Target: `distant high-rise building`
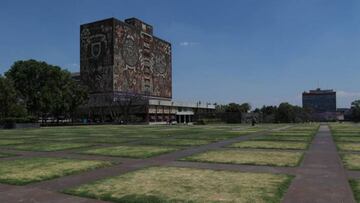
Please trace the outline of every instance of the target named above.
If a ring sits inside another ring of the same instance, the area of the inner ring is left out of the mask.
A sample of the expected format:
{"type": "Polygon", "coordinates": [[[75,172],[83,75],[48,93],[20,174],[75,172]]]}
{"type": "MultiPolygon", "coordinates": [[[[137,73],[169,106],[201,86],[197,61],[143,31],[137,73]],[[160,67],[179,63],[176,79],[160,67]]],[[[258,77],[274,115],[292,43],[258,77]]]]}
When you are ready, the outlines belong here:
{"type": "Polygon", "coordinates": [[[308,92],[303,92],[302,97],[303,108],[311,109],[312,111],[317,113],[330,112],[336,112],[336,92],[332,90],[322,90],[319,88],[315,90],[311,90],[308,92]]]}

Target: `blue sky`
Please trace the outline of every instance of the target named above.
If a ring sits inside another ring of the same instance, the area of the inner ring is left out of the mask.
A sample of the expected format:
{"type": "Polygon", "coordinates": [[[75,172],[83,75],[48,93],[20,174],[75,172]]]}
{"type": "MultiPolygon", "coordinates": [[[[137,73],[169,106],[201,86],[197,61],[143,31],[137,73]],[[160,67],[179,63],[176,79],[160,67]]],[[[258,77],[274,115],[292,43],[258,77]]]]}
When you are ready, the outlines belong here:
{"type": "Polygon", "coordinates": [[[173,91],[174,99],[184,101],[205,101],[222,103],[233,102],[250,102],[254,107],[264,105],[276,105],[283,101],[301,105],[301,92],[319,86],[323,88],[331,88],[338,91],[338,107],[348,107],[353,100],[360,97],[360,1],[356,0],[228,0],[219,1],[199,0],[195,1],[185,0],[152,0],[65,0],[59,1],[37,0],[30,1],[2,0],[0,4],[0,74],[6,71],[14,61],[33,58],[57,65],[72,71],[79,71],[79,25],[111,16],[122,20],[129,17],[137,17],[154,26],[155,35],[173,43],[173,91]]]}

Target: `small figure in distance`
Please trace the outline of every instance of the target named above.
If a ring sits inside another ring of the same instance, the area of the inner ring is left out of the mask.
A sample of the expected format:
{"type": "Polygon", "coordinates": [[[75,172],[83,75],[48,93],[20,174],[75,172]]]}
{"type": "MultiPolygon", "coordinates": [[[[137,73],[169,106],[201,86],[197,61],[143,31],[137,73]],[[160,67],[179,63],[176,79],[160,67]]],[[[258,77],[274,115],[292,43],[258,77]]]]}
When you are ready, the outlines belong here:
{"type": "Polygon", "coordinates": [[[252,117],[252,126],[255,126],[256,121],[254,117],[252,117]]]}

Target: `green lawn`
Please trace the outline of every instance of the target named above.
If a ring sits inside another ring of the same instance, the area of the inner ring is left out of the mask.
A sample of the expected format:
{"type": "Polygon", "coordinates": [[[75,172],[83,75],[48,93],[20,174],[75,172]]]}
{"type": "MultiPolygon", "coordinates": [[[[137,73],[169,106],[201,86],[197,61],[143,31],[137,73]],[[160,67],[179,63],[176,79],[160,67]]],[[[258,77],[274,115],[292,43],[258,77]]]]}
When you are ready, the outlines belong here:
{"type": "Polygon", "coordinates": [[[312,138],[311,137],[295,136],[285,136],[279,135],[281,136],[271,135],[267,135],[269,136],[258,137],[251,140],[255,140],[270,141],[295,141],[310,142],[312,138]]]}
{"type": "Polygon", "coordinates": [[[11,148],[13,148],[18,150],[33,151],[47,151],[45,152],[56,151],[65,150],[78,148],[85,147],[93,146],[93,144],[77,143],[49,143],[45,142],[47,143],[36,143],[20,145],[17,145],[11,148]]]}
{"type": "Polygon", "coordinates": [[[304,132],[290,131],[278,131],[270,133],[270,135],[279,136],[301,136],[310,137],[314,135],[314,132],[306,132],[308,131],[304,132]]]}
{"type": "Polygon", "coordinates": [[[211,141],[210,140],[192,139],[153,139],[148,139],[143,141],[142,141],[138,144],[147,145],[159,145],[178,146],[194,146],[203,145],[211,143],[211,141]]]}
{"type": "Polygon", "coordinates": [[[307,148],[308,144],[304,142],[303,142],[283,141],[244,141],[236,143],[230,145],[230,147],[239,148],[254,148],[273,149],[299,149],[299,150],[307,148]]]}
{"type": "Polygon", "coordinates": [[[335,141],[340,142],[360,142],[360,135],[359,137],[343,136],[337,136],[339,137],[335,137],[335,141]]]}
{"type": "Polygon", "coordinates": [[[7,158],[5,157],[17,156],[15,154],[5,153],[0,153],[0,158],[7,158]]]}
{"type": "Polygon", "coordinates": [[[344,154],[341,156],[345,167],[350,170],[360,170],[360,154],[344,154]]]}
{"type": "Polygon", "coordinates": [[[0,139],[0,146],[13,145],[26,143],[25,142],[24,140],[17,139],[19,140],[15,139],[12,140],[8,139],[0,139]]]}
{"type": "Polygon", "coordinates": [[[171,152],[174,151],[181,149],[177,147],[157,146],[142,146],[138,145],[140,146],[122,146],[108,147],[93,149],[82,151],[82,153],[89,154],[97,155],[114,156],[124,157],[135,158],[147,158],[158,155],[171,152]]]}
{"type": "Polygon", "coordinates": [[[337,143],[337,148],[341,151],[360,151],[360,143],[337,143]]]}
{"type": "Polygon", "coordinates": [[[299,165],[303,157],[303,153],[299,152],[269,151],[260,151],[231,149],[229,150],[215,150],[193,155],[182,159],[182,160],[189,161],[205,162],[224,163],[238,164],[257,165],[282,166],[291,166],[291,167],[299,165]]]}
{"type": "Polygon", "coordinates": [[[89,143],[118,143],[130,141],[142,140],[151,138],[156,139],[176,138],[180,139],[205,140],[214,141],[226,139],[260,131],[276,128],[284,125],[280,124],[264,124],[251,127],[250,125],[238,124],[230,125],[225,124],[221,125],[189,126],[173,126],[125,125],[110,125],[88,126],[60,127],[45,127],[37,129],[26,129],[4,130],[0,130],[0,139],[8,139],[19,138],[34,142],[45,141],[51,141],[89,143]]]}
{"type": "Polygon", "coordinates": [[[292,178],[291,176],[260,173],[248,173],[224,171],[215,171],[211,170],[167,167],[153,167],[106,179],[64,191],[67,193],[98,199],[117,202],[137,202],[141,203],[160,202],[242,202],[247,203],[254,202],[259,203],[276,202],[280,202],[289,185],[292,178]]]}
{"type": "Polygon", "coordinates": [[[101,167],[110,166],[111,164],[110,162],[98,161],[76,160],[72,159],[50,158],[23,158],[10,161],[0,161],[0,183],[12,184],[17,185],[23,185],[28,183],[41,181],[71,174],[82,171],[89,170],[101,167]]]}
{"type": "Polygon", "coordinates": [[[360,180],[350,180],[349,182],[353,192],[356,202],[360,203],[360,180]]]}

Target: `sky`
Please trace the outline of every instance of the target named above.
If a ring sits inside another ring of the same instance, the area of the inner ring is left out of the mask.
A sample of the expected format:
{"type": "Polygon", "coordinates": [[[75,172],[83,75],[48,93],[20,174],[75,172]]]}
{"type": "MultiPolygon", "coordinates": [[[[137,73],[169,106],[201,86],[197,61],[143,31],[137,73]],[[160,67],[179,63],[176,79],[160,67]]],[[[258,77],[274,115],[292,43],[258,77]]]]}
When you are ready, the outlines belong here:
{"type": "Polygon", "coordinates": [[[36,59],[61,67],[70,71],[79,71],[79,30],[81,24],[112,17],[122,20],[132,17],[136,17],[154,26],[154,35],[172,43],[173,79],[173,100],[193,102],[199,101],[223,103],[234,102],[238,103],[249,102],[254,107],[265,105],[277,105],[282,102],[287,102],[301,106],[301,92],[318,87],[337,90],[338,107],[349,107],[352,101],[360,98],[360,2],[356,0],[212,0],[100,0],[63,0],[59,1],[39,0],[1,0],[0,7],[0,74],[6,72],[16,60],[36,59]]]}

